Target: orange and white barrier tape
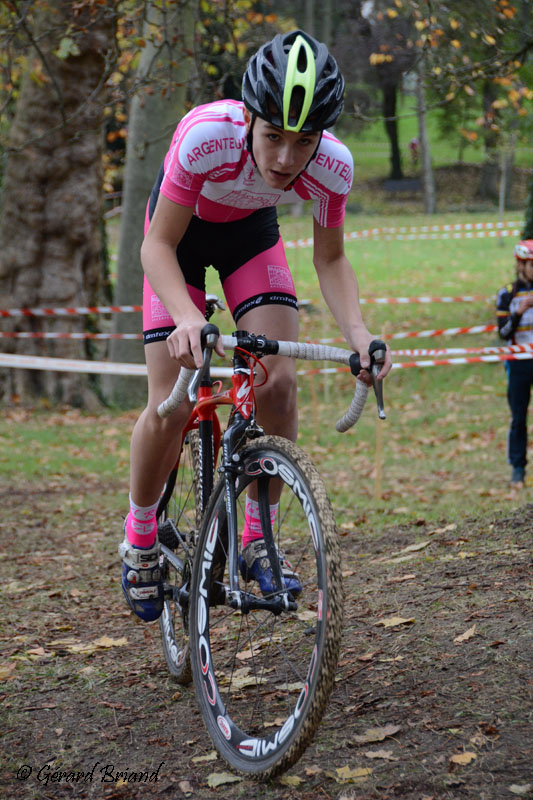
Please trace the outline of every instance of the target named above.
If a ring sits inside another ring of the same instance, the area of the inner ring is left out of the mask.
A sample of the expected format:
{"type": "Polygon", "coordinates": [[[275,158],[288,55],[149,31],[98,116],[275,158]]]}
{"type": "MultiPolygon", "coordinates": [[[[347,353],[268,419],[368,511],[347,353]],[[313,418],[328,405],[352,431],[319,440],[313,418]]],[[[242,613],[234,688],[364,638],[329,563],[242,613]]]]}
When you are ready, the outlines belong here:
{"type": "Polygon", "coordinates": [[[456,327],[441,329],[433,329],[411,332],[399,332],[392,334],[385,334],[384,338],[388,340],[396,340],[408,338],[427,338],[438,337],[444,335],[465,335],[494,332],[498,330],[496,323],[491,325],[481,325],[465,327],[456,327]]]}
{"type": "Polygon", "coordinates": [[[78,315],[99,314],[123,312],[142,312],[142,305],[132,305],[114,306],[89,306],[58,308],[40,308],[0,309],[0,317],[19,317],[23,316],[30,317],[51,317],[58,316],[62,317],[78,315]]]}
{"type": "MultiPolygon", "coordinates": [[[[410,338],[427,338],[438,337],[444,335],[452,335],[475,334],[498,331],[498,325],[485,325],[481,326],[462,327],[458,327],[443,329],[438,329],[409,332],[401,332],[381,335],[381,338],[389,341],[394,340],[410,338]]],[[[333,344],[346,342],[343,338],[325,338],[319,340],[319,344],[333,344]]]]}
{"type": "MultiPolygon", "coordinates": [[[[490,354],[524,352],[533,352],[533,345],[510,345],[508,346],[492,346],[464,348],[402,349],[394,349],[390,352],[395,356],[424,357],[428,356],[470,354],[490,354]]],[[[19,339],[73,339],[77,340],[90,339],[104,340],[117,339],[137,340],[142,339],[142,334],[106,334],[84,333],[50,333],[28,332],[0,332],[0,337],[19,339]]],[[[336,342],[344,343],[345,340],[339,338],[334,340],[320,340],[320,343],[327,343],[336,342]]]]}
{"type": "MultiPolygon", "coordinates": [[[[15,317],[66,317],[80,315],[142,312],[142,305],[126,305],[124,306],[109,306],[50,308],[22,308],[0,309],[0,317],[6,318],[15,317]]],[[[370,304],[391,305],[446,303],[475,302],[494,302],[494,297],[481,295],[466,295],[462,296],[411,296],[391,298],[382,297],[372,298],[360,298],[360,305],[370,304]]]]}
{"type": "Polygon", "coordinates": [[[65,339],[84,340],[88,339],[95,340],[108,340],[112,339],[133,340],[142,340],[142,334],[132,333],[102,333],[80,332],[36,332],[32,331],[12,332],[0,331],[0,338],[21,339],[39,339],[50,340],[65,339]]]}
{"type": "Polygon", "coordinates": [[[360,298],[360,305],[373,304],[389,305],[404,304],[422,304],[445,303],[474,302],[494,302],[494,297],[489,297],[482,295],[465,295],[463,296],[411,296],[391,298],[360,298]]]}
{"type": "MultiPolygon", "coordinates": [[[[501,361],[524,360],[528,360],[533,359],[533,351],[510,354],[494,355],[483,355],[475,357],[457,358],[407,362],[394,362],[392,366],[392,370],[419,367],[448,366],[481,363],[493,363],[501,361]]],[[[349,367],[341,367],[339,368],[319,368],[311,370],[302,370],[298,371],[297,375],[310,375],[343,373],[350,373],[349,367]]]]}
{"type": "MultiPolygon", "coordinates": [[[[0,353],[0,367],[21,368],[27,369],[94,374],[100,374],[144,376],[148,373],[144,364],[123,363],[118,362],[88,361],[73,359],[31,356],[0,353]]],[[[492,363],[500,361],[525,360],[533,358],[533,351],[512,353],[483,355],[472,357],[393,363],[393,369],[471,364],[478,363],[492,363]]],[[[299,375],[330,374],[349,372],[349,368],[327,368],[297,371],[299,375]]],[[[215,367],[212,371],[213,377],[230,377],[232,373],[232,368],[227,367],[215,367]]]]}
{"type": "MultiPolygon", "coordinates": [[[[466,238],[475,238],[520,236],[519,222],[513,221],[506,222],[496,222],[453,224],[426,226],[410,226],[375,228],[352,232],[344,234],[344,241],[368,240],[370,239],[397,240],[457,239],[466,238]]],[[[291,249],[309,247],[313,245],[313,237],[284,242],[285,247],[291,249]]]]}
{"type": "Polygon", "coordinates": [[[394,358],[399,356],[406,357],[421,357],[447,355],[480,354],[533,353],[533,344],[531,345],[524,345],[494,346],[463,348],[421,349],[408,350],[392,349],[391,352],[394,358]]]}
{"type": "Polygon", "coordinates": [[[484,355],[471,357],[444,359],[438,359],[426,361],[418,361],[399,363],[393,364],[393,369],[405,368],[459,365],[479,363],[494,363],[500,361],[529,360],[533,358],[533,352],[519,352],[514,354],[490,355],[484,355]]]}

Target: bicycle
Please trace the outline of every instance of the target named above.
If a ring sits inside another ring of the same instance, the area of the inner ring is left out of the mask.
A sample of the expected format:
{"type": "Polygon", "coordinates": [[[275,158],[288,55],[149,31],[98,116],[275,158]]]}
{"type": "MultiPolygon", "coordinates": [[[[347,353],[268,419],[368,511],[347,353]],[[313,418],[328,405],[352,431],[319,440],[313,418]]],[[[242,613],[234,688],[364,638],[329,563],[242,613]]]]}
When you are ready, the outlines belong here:
{"type": "MultiPolygon", "coordinates": [[[[276,436],[266,436],[255,420],[254,377],[262,355],[273,354],[348,364],[354,376],[360,371],[358,354],[328,346],[270,340],[241,331],[222,337],[223,346],[234,351],[231,389],[213,388],[209,365],[219,329],[208,323],[202,334],[204,364],[191,381],[193,370],[182,370],[171,395],[157,410],[163,416],[175,409],[188,394],[194,406],[183,434],[181,455],[167,482],[158,510],[161,563],[166,600],[160,623],[165,656],[171,674],[181,683],[194,682],[202,717],[216,749],[232,769],[257,779],[271,777],[293,766],[311,740],[319,724],[333,686],[342,630],[343,602],[340,549],[334,516],[322,479],[307,455],[296,444],[276,436]],[[263,535],[277,590],[270,596],[262,596],[256,586],[239,578],[238,555],[247,487],[256,484],[263,535]],[[295,596],[286,590],[281,571],[281,542],[303,589],[295,596]],[[270,515],[270,488],[282,484],[279,510],[273,522],[270,515]],[[227,426],[222,434],[216,408],[225,404],[232,406],[227,426]]],[[[350,410],[337,424],[337,431],[347,430],[360,416],[369,388],[358,379],[350,410]]],[[[377,340],[371,344],[372,372],[380,417],[384,417],[381,383],[375,380],[385,355],[385,345],[377,340]]]]}

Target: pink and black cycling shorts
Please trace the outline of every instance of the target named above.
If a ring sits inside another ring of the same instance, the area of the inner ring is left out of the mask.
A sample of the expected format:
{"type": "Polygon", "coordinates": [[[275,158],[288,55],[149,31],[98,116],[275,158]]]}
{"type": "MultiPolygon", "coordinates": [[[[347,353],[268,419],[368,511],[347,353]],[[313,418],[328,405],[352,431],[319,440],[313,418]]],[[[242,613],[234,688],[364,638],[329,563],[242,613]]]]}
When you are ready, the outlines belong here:
{"type": "MultiPolygon", "coordinates": [[[[193,216],[186,232],[177,249],[178,262],[183,272],[191,299],[203,313],[205,309],[205,274],[207,266],[212,266],[218,271],[226,300],[235,322],[248,311],[262,305],[284,305],[298,309],[294,284],[287,262],[277,220],[276,208],[258,209],[243,219],[225,223],[207,222],[193,216]]],[[[143,296],[143,333],[144,343],[165,340],[175,328],[174,321],[145,278],[143,296]]]]}

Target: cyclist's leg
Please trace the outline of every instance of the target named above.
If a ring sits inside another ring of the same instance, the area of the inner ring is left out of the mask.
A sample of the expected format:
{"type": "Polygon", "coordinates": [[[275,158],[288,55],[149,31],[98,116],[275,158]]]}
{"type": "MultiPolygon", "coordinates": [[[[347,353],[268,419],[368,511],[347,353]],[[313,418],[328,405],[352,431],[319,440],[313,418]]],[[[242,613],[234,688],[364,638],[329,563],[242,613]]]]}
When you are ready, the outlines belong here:
{"type": "MultiPolygon", "coordinates": [[[[268,372],[268,382],[254,389],[257,403],[257,419],[267,434],[276,434],[295,441],[297,437],[298,420],[297,399],[296,365],[294,359],[268,356],[261,360],[268,372]]],[[[283,305],[264,305],[255,308],[242,315],[239,319],[239,327],[257,334],[264,333],[268,338],[297,341],[298,337],[298,312],[293,308],[283,305]]],[[[259,369],[258,382],[261,382],[259,369]]]]}
{"type": "MultiPolygon", "coordinates": [[[[182,431],[190,412],[190,404],[185,403],[171,416],[162,420],[157,413],[158,405],[170,394],[180,369],[168,353],[166,338],[175,325],[146,280],[145,285],[143,322],[146,360],[148,375],[148,403],[133,429],[130,453],[130,510],[125,523],[125,536],[119,550],[123,560],[122,587],[127,603],[137,615],[146,621],[153,621],[161,615],[163,608],[163,588],[159,566],[159,545],[157,541],[156,512],[162,489],[179,453],[182,431]]],[[[198,296],[198,302],[203,302],[203,297],[198,296]]]]}

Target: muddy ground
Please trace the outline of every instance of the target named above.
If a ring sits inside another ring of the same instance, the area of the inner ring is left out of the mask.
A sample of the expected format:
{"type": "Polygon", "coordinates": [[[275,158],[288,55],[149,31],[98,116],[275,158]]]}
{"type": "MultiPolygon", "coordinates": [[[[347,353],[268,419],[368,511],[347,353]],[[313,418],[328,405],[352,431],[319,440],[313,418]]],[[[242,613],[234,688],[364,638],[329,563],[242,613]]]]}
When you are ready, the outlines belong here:
{"type": "Polygon", "coordinates": [[[245,779],[211,788],[210,783],[229,770],[214,754],[198,712],[192,688],[181,688],[168,677],[156,626],[137,622],[122,604],[116,549],[121,521],[106,506],[116,487],[89,483],[51,483],[40,487],[0,485],[2,557],[1,561],[2,625],[0,668],[2,705],[1,796],[8,798],[215,798],[268,798],[387,800],[503,800],[515,797],[533,797],[532,652],[531,586],[528,582],[533,528],[533,504],[494,516],[470,520],[458,528],[443,521],[433,529],[424,524],[395,527],[378,534],[360,527],[342,538],[346,595],[345,631],[336,687],[316,739],[289,774],[261,787],[245,779]],[[79,499],[90,491],[96,502],[91,511],[82,513],[79,499]]]}

